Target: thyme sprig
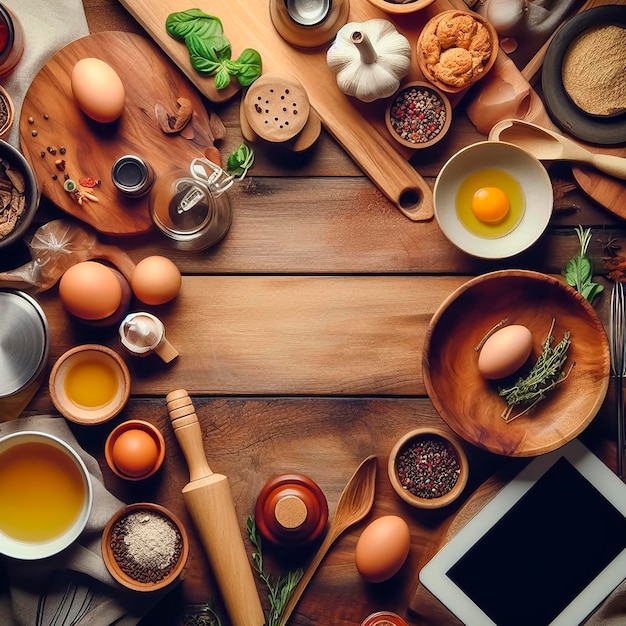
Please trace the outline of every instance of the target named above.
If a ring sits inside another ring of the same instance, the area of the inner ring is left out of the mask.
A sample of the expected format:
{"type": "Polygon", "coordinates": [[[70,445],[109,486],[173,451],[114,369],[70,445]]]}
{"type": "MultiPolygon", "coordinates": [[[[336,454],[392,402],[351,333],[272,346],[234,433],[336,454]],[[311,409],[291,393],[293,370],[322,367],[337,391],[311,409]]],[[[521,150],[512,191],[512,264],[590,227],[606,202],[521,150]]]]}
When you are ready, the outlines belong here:
{"type": "Polygon", "coordinates": [[[550,329],[543,343],[542,351],[533,367],[526,377],[519,378],[515,384],[510,387],[500,389],[499,393],[506,401],[508,406],[502,414],[502,417],[507,423],[528,412],[539,402],[545,398],[546,394],[567,378],[575,364],[572,364],[566,373],[563,368],[568,357],[567,353],[571,343],[570,332],[565,332],[561,341],[553,347],[554,338],[553,333],[555,322],[553,318],[550,329]],[[511,415],[515,407],[520,405],[527,405],[525,409],[515,415],[511,415]]]}
{"type": "Polygon", "coordinates": [[[254,568],[258,574],[259,578],[267,587],[270,610],[266,620],[266,626],[278,626],[281,616],[294,589],[300,580],[303,574],[303,570],[299,568],[284,575],[279,576],[275,581],[273,576],[264,570],[262,547],[262,541],[255,524],[254,516],[250,515],[247,520],[247,528],[251,542],[256,550],[251,556],[254,568]]]}

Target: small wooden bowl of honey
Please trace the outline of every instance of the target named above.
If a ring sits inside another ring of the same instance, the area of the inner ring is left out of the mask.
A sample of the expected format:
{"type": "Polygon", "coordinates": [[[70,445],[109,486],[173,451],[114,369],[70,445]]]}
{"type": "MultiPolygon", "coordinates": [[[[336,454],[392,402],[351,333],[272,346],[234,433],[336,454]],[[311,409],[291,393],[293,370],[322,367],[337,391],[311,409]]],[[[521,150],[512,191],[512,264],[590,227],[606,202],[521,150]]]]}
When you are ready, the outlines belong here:
{"type": "Polygon", "coordinates": [[[130,373],[121,356],[108,347],[96,344],[85,344],[70,349],[57,360],[52,368],[49,380],[49,390],[54,406],[65,418],[75,423],[85,425],[94,425],[103,423],[117,416],[125,406],[130,396],[130,373]]]}

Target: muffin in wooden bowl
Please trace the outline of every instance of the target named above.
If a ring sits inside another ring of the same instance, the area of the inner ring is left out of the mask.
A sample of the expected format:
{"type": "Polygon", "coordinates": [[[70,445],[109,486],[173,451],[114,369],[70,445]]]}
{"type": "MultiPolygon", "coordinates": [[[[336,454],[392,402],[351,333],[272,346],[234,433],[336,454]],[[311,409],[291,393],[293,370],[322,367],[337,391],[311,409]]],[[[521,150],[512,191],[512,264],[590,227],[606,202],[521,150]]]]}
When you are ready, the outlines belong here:
{"type": "Polygon", "coordinates": [[[443,91],[457,93],[469,87],[486,75],[495,62],[498,52],[498,38],[494,27],[481,15],[468,11],[451,10],[440,13],[427,22],[418,39],[416,46],[416,55],[419,67],[426,79],[443,91]]]}

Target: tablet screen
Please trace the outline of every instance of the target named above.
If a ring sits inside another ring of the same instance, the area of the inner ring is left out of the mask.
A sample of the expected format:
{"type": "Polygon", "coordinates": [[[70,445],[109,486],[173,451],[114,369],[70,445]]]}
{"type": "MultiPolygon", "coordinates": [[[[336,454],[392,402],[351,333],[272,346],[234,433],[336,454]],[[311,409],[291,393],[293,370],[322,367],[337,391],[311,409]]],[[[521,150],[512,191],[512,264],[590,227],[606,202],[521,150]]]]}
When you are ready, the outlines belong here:
{"type": "Polygon", "coordinates": [[[447,574],[498,626],[547,626],[626,546],[626,518],[583,476],[562,456],[511,509],[448,570],[447,574]]]}

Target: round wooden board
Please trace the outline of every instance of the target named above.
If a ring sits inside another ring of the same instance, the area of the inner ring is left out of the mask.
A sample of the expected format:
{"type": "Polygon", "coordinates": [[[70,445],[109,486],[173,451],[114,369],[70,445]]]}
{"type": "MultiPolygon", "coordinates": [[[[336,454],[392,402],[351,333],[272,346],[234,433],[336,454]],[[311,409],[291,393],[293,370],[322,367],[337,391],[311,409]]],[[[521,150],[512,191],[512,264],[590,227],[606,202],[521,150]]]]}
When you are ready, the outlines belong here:
{"type": "Polygon", "coordinates": [[[187,166],[193,158],[203,156],[204,149],[210,145],[208,114],[197,92],[159,48],[145,37],[126,32],[103,32],[84,37],[69,44],[49,59],[30,85],[23,104],[19,126],[21,149],[32,166],[43,194],[63,210],[107,235],[131,235],[147,232],[152,226],[148,205],[148,195],[138,198],[129,198],[117,191],[111,180],[111,167],[116,159],[126,154],[134,154],[143,158],[151,165],[157,178],[170,170],[187,166]],[[109,124],[102,124],[92,121],[79,110],[72,95],[70,80],[72,68],[77,61],[86,57],[96,57],[111,65],[121,78],[126,92],[126,103],[121,119],[109,124]],[[189,140],[179,134],[165,134],[158,126],[154,112],[155,103],[160,102],[172,115],[178,110],[177,100],[183,96],[192,102],[194,114],[191,126],[193,137],[189,140]],[[63,189],[64,173],[77,180],[84,175],[102,181],[92,192],[99,201],[84,200],[81,205],[63,189]],[[66,160],[65,173],[55,167],[55,159],[66,160]],[[52,145],[58,149],[54,156],[47,151],[52,145]],[[59,153],[62,146],[66,153],[59,153]]]}

